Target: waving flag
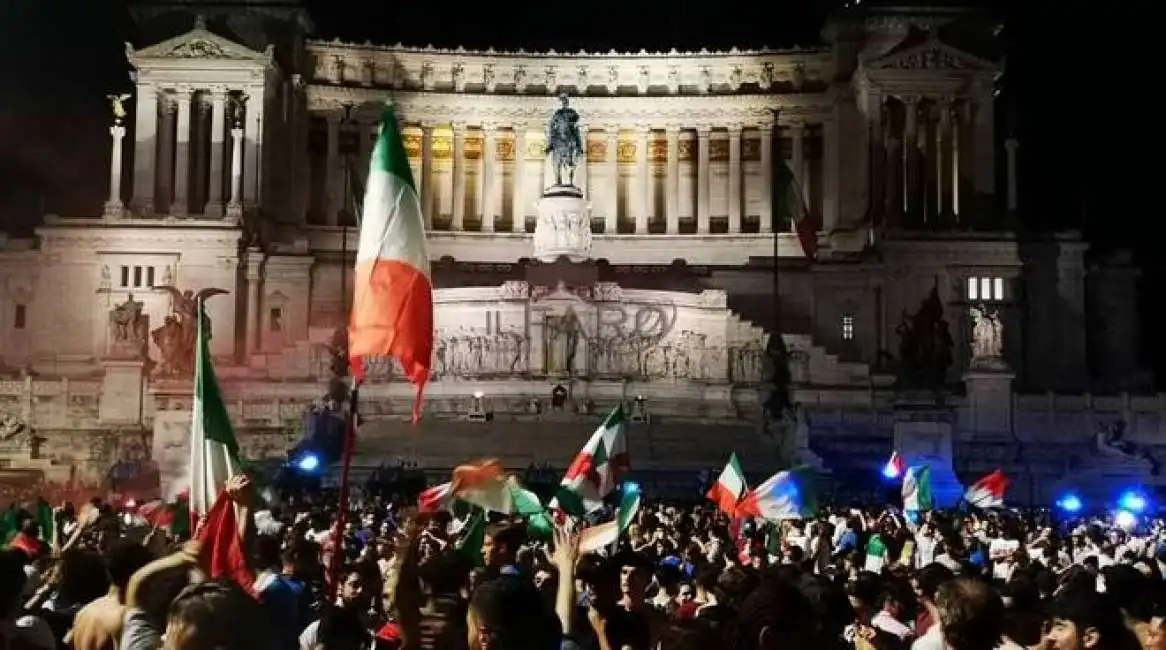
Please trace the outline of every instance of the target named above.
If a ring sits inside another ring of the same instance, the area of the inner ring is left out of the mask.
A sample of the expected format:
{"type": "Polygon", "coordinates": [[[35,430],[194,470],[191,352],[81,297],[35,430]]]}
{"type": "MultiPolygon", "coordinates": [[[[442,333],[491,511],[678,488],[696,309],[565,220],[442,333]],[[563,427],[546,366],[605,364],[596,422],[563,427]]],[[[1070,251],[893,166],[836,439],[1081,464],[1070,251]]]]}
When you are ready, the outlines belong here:
{"type": "Polygon", "coordinates": [[[615,407],[594,433],[570,465],[551,504],[551,508],[560,509],[569,514],[579,516],[600,508],[604,498],[613,493],[630,467],[626,442],[626,415],[622,403],[615,407]]]}
{"type": "Polygon", "coordinates": [[[612,521],[588,527],[581,532],[579,549],[581,553],[591,553],[612,545],[624,534],[635,519],[641,504],[641,494],[638,490],[625,492],[616,510],[615,517],[612,521]]]}
{"type": "Polygon", "coordinates": [[[209,349],[209,334],[201,300],[197,307],[199,313],[195,355],[195,380],[190,429],[189,504],[193,520],[208,514],[229,477],[242,471],[238,445],[218,383],[209,349]]]}
{"type": "Polygon", "coordinates": [[[733,453],[721,473],[717,481],[707,493],[707,498],[717,504],[722,511],[730,515],[734,514],[741,499],[748,490],[746,481],[735,453],[733,453]]]}
{"type": "Polygon", "coordinates": [[[772,521],[779,521],[789,519],[800,519],[815,514],[817,508],[812,470],[802,467],[777,473],[751,491],[739,505],[737,510],[740,514],[763,518],[772,521]]]}
{"type": "Polygon", "coordinates": [[[965,492],[964,499],[967,503],[975,507],[986,509],[1003,507],[1004,495],[1010,485],[1010,480],[1006,477],[1001,469],[997,469],[978,480],[965,492]]]}
{"type": "Polygon", "coordinates": [[[413,411],[414,422],[419,420],[423,388],[429,376],[433,345],[433,300],[422,210],[393,108],[387,105],[382,112],[381,129],[372,154],[365,193],[355,273],[353,305],[349,333],[349,353],[354,374],[358,380],[363,379],[363,356],[391,356],[400,362],[405,374],[417,389],[413,411]]]}
{"type": "Polygon", "coordinates": [[[482,460],[462,465],[455,469],[451,481],[425,490],[419,497],[418,509],[422,512],[433,512],[448,509],[454,501],[460,501],[490,511],[506,514],[533,515],[544,512],[537,495],[521,486],[513,476],[506,476],[501,465],[495,460],[482,460]]]}
{"type": "Polygon", "coordinates": [[[903,457],[897,451],[893,451],[890,458],[883,469],[883,476],[889,479],[896,479],[902,477],[906,467],[906,463],[903,457]]]}
{"type": "Polygon", "coordinates": [[[933,509],[931,478],[931,469],[929,465],[916,465],[908,468],[902,486],[903,507],[905,511],[923,511],[933,509]]]}

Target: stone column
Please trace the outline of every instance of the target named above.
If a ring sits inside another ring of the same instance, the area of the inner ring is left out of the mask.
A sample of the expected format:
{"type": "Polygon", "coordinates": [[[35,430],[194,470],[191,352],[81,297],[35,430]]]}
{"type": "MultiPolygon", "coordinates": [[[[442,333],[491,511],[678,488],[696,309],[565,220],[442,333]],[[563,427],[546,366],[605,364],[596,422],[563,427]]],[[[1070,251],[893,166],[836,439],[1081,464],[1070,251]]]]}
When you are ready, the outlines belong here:
{"type": "Polygon", "coordinates": [[[679,224],[679,138],[680,128],[676,125],[670,125],[666,127],[667,146],[666,192],[666,233],[673,235],[678,234],[679,224]]]}
{"type": "Polygon", "coordinates": [[[329,112],[325,116],[327,128],[326,137],[326,151],[324,185],[324,208],[325,226],[336,226],[339,222],[339,211],[342,204],[339,186],[342,180],[338,173],[339,161],[339,131],[341,118],[339,112],[329,112]]]}
{"type": "Polygon", "coordinates": [[[742,217],[743,183],[743,178],[741,166],[741,146],[742,126],[738,124],[731,124],[728,128],[729,147],[728,180],[727,192],[728,202],[728,233],[740,233],[742,217]]]}
{"type": "Polygon", "coordinates": [[[606,197],[605,224],[605,233],[614,234],[618,232],[618,194],[619,190],[618,153],[619,125],[612,124],[605,127],[606,143],[606,157],[605,162],[608,173],[608,181],[609,191],[606,197]]]}
{"type": "Polygon", "coordinates": [[[482,176],[479,183],[481,200],[479,204],[482,212],[481,227],[481,232],[491,232],[495,231],[496,201],[495,175],[497,146],[497,127],[492,124],[484,124],[482,128],[483,132],[482,167],[482,176]]]}
{"type": "Polygon", "coordinates": [[[773,214],[771,181],[772,177],[772,162],[773,124],[761,124],[760,129],[760,141],[759,145],[761,189],[760,214],[760,225],[759,229],[761,233],[768,233],[773,232],[772,218],[773,214]]]}
{"type": "Polygon", "coordinates": [[[587,147],[588,141],[587,127],[583,125],[579,125],[578,129],[582,148],[582,152],[576,168],[575,181],[576,186],[582,190],[584,198],[590,200],[587,147]]]}
{"type": "Polygon", "coordinates": [[[123,154],[122,143],[126,130],[119,117],[109,129],[112,138],[110,172],[110,193],[104,209],[104,217],[112,219],[118,219],[124,217],[124,205],[121,199],[121,181],[123,154]]]}
{"type": "Polygon", "coordinates": [[[512,232],[519,233],[525,232],[526,199],[524,179],[526,170],[527,124],[520,123],[514,126],[515,139],[514,146],[513,181],[511,206],[512,232]]]}
{"type": "Polygon", "coordinates": [[[917,168],[918,152],[918,97],[912,96],[903,96],[902,100],[904,104],[905,116],[904,134],[902,140],[902,167],[903,187],[902,192],[903,204],[902,209],[904,214],[910,216],[919,210],[920,206],[917,192],[918,184],[918,172],[917,168]]]}
{"type": "Polygon", "coordinates": [[[1006,157],[1006,178],[1007,186],[1006,207],[1008,211],[1013,212],[1017,210],[1018,204],[1017,169],[1017,159],[1016,155],[1019,145],[1017,138],[1009,138],[1005,141],[1006,157]]]}
{"type": "Polygon", "coordinates": [[[883,165],[885,158],[884,145],[884,110],[885,98],[880,94],[872,93],[868,94],[866,119],[868,126],[865,152],[866,156],[865,180],[868,213],[874,216],[876,223],[882,220],[884,180],[883,165]]]}
{"type": "Polygon", "coordinates": [[[840,198],[840,159],[839,130],[837,118],[837,107],[834,114],[823,122],[823,188],[821,200],[822,228],[826,233],[836,228],[838,223],[838,209],[840,198]]]}
{"type": "Polygon", "coordinates": [[[949,134],[951,127],[951,103],[949,99],[942,99],[937,103],[938,117],[936,132],[935,153],[936,192],[935,201],[937,217],[942,219],[945,215],[948,204],[945,178],[948,170],[947,159],[948,154],[946,145],[950,140],[949,134]]]}
{"type": "Polygon", "coordinates": [[[370,161],[374,135],[379,124],[367,122],[358,122],[357,126],[359,138],[358,148],[359,162],[357,169],[368,169],[370,161]]]}
{"type": "Polygon", "coordinates": [[[709,147],[711,128],[706,125],[697,126],[697,153],[698,157],[697,178],[697,233],[706,234],[710,231],[710,186],[709,182],[710,168],[710,154],[709,147]]]}
{"type": "Polygon", "coordinates": [[[918,212],[923,223],[927,223],[934,215],[935,209],[930,200],[928,193],[930,170],[929,166],[932,145],[929,141],[929,135],[928,128],[931,121],[931,114],[921,106],[920,112],[921,122],[917,128],[916,151],[918,182],[917,199],[919,203],[918,212]]]}
{"type": "Polygon", "coordinates": [[[953,107],[951,113],[950,119],[952,123],[951,134],[951,211],[954,219],[958,224],[960,212],[960,160],[961,152],[960,133],[963,123],[957,108],[953,107]]]}
{"type": "MultiPolygon", "coordinates": [[[[257,206],[260,201],[261,152],[263,140],[262,127],[263,123],[264,97],[263,88],[254,87],[247,90],[251,101],[247,104],[245,133],[246,139],[246,146],[244,164],[244,176],[243,201],[246,206],[257,206]]],[[[339,209],[343,205],[343,201],[335,201],[334,206],[334,211],[339,209]]],[[[336,221],[337,216],[333,216],[331,220],[336,221]]]]}
{"type": "Polygon", "coordinates": [[[261,327],[260,300],[260,291],[262,252],[257,248],[251,248],[246,251],[245,258],[245,270],[247,285],[247,307],[245,327],[245,341],[244,352],[248,356],[262,352],[262,342],[260,338],[261,327]]]}
{"type": "Polygon", "coordinates": [[[226,100],[226,89],[220,86],[212,88],[211,109],[209,177],[207,202],[203,212],[209,217],[221,217],[224,211],[223,200],[224,152],[224,140],[226,100]]]}
{"type": "Polygon", "coordinates": [[[641,182],[638,188],[640,192],[638,209],[636,213],[636,225],[635,230],[636,234],[647,234],[649,230],[649,220],[651,209],[651,188],[652,184],[651,173],[649,145],[650,128],[646,126],[639,126],[636,130],[637,142],[636,146],[637,154],[637,176],[641,182]]]}
{"type": "Polygon", "coordinates": [[[190,153],[191,114],[192,98],[191,89],[183,87],[178,89],[175,94],[175,100],[177,104],[177,114],[175,160],[174,200],[171,213],[186,216],[189,212],[190,153]]]}
{"type": "Polygon", "coordinates": [[[453,198],[451,231],[463,231],[466,199],[465,174],[465,144],[466,124],[458,122],[452,125],[453,135],[452,167],[453,185],[453,198]]]}
{"type": "MultiPolygon", "coordinates": [[[[791,142],[791,169],[800,201],[808,207],[808,195],[806,190],[805,157],[804,138],[806,129],[804,124],[796,123],[790,126],[791,142]]],[[[791,231],[796,230],[796,223],[789,224],[791,231]]]]}
{"type": "Polygon", "coordinates": [[[433,149],[434,123],[424,122],[421,124],[422,136],[422,157],[420,177],[421,191],[420,200],[426,229],[430,231],[433,227],[434,198],[433,185],[433,149]]]}
{"type": "Polygon", "coordinates": [[[238,220],[242,215],[242,184],[243,162],[242,149],[244,132],[240,124],[236,122],[235,126],[231,129],[232,145],[231,149],[232,155],[230,177],[230,198],[227,208],[227,218],[238,220]]]}
{"type": "Polygon", "coordinates": [[[158,97],[154,86],[139,83],[136,102],[134,156],[133,197],[133,206],[140,216],[154,213],[154,196],[156,176],[156,153],[159,135],[158,124],[158,97]]]}
{"type": "Polygon", "coordinates": [[[175,149],[175,134],[174,125],[177,106],[169,92],[162,96],[163,112],[161,117],[159,145],[157,155],[157,196],[155,202],[155,211],[161,213],[170,213],[174,197],[175,149]]]}

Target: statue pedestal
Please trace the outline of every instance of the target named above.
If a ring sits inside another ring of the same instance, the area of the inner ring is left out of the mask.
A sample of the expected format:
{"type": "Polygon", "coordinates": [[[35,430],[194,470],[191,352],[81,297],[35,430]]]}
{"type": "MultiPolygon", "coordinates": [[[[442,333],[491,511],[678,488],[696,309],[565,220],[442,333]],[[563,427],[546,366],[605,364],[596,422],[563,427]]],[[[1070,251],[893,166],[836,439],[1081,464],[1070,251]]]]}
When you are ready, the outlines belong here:
{"type": "Polygon", "coordinates": [[[141,425],[143,418],[143,403],[145,388],[145,361],[138,359],[127,360],[107,359],[102,362],[104,370],[99,406],[99,419],[102,424],[129,425],[141,425]]]}
{"type": "Polygon", "coordinates": [[[964,373],[963,377],[967,398],[967,426],[962,427],[966,433],[1006,433],[1010,435],[1012,430],[1012,382],[1015,376],[1005,365],[990,367],[984,364],[974,364],[972,369],[964,373]]]}
{"type": "Polygon", "coordinates": [[[935,399],[935,397],[902,398],[894,406],[894,447],[904,458],[908,466],[923,464],[930,465],[934,505],[938,508],[948,508],[953,506],[962,498],[963,488],[953,471],[953,415],[950,408],[935,399]]]}
{"type": "Polygon", "coordinates": [[[592,236],[590,222],[590,208],[579,188],[569,185],[557,185],[546,189],[537,206],[538,214],[533,240],[533,257],[545,263],[552,263],[565,256],[572,262],[583,262],[591,258],[592,236]]]}

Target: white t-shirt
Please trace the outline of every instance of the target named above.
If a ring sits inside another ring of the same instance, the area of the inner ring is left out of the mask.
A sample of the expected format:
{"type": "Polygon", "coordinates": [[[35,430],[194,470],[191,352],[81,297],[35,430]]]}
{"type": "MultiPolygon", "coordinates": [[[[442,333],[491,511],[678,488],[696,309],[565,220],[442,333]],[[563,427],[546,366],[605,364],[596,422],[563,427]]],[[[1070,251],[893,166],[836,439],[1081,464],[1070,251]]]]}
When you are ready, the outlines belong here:
{"type": "Polygon", "coordinates": [[[1020,548],[1020,542],[1017,540],[1011,540],[999,538],[992,540],[989,546],[989,558],[994,561],[993,570],[993,578],[1000,580],[1007,580],[1011,573],[1013,563],[1011,558],[1012,554],[1020,548]]]}

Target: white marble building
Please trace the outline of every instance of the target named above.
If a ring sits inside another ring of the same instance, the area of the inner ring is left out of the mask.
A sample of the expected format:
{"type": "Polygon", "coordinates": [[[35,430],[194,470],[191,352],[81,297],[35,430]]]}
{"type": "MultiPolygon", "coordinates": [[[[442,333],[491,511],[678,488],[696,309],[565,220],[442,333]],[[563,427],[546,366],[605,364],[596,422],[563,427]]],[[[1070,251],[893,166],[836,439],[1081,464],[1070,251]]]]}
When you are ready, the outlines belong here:
{"type": "MultiPolygon", "coordinates": [[[[1135,359],[1119,355],[1090,372],[1086,310],[1086,245],[1073,234],[1026,242],[998,227],[1015,208],[1015,143],[997,134],[993,84],[1002,67],[988,55],[956,48],[960,31],[978,27],[969,13],[872,10],[840,16],[823,30],[826,47],[796,50],[601,54],[417,48],[266,37],[236,20],[186,18],[194,29],[142,47],[126,46],[136,90],[111,127],[110,201],[94,214],[47,215],[34,240],[0,238],[0,360],[14,378],[0,384],[0,414],[8,431],[0,463],[59,475],[70,465],[91,474],[143,431],[161,466],[180,461],[190,382],[162,376],[127,357],[112,309],[133,297],[155,330],[176,306],[164,287],[228,289],[206,303],[217,333],[211,343],[246,446],[258,455],[281,451],[328,376],[328,342],[345,314],[355,236],[352,196],[362,182],[382,102],[395,103],[430,229],[439,341],[423,436],[402,430],[411,392],[385,365],[363,392],[365,457],[410,456],[440,468],[489,448],[516,465],[565,462],[597,417],[619,399],[634,405],[643,435],[632,436],[640,468],[705,468],[736,448],[756,472],[807,447],[863,458],[936,438],[932,453],[950,458],[954,435],[957,471],[976,467],[977,450],[1014,449],[1021,440],[1058,442],[1067,456],[1091,445],[1097,424],[1121,416],[1141,440],[1166,424],[1161,398],[1130,398],[1135,359]],[[548,183],[544,127],[562,92],[580,113],[587,159],[574,178],[590,207],[590,264],[542,264],[531,260],[538,200],[548,183]],[[939,382],[945,396],[923,434],[894,381],[903,358],[898,328],[935,291],[953,346],[939,382]],[[802,406],[796,427],[764,426],[761,406],[772,382],[764,350],[778,333],[786,344],[793,401],[802,406]],[[970,306],[998,314],[1000,344],[988,365],[972,360],[970,306]],[[809,256],[788,215],[798,211],[772,188],[778,166],[789,169],[808,209],[809,256]],[[1107,411],[1088,389],[1125,393],[1107,411]],[[630,344],[623,325],[642,335],[643,320],[660,326],[630,344]],[[581,336],[561,334],[570,317],[584,323],[581,336]],[[1077,409],[1053,393],[1086,394],[1077,409]],[[565,404],[551,403],[556,385],[569,391],[565,404]]],[[[1101,347],[1117,349],[1137,333],[1102,325],[1101,347]]],[[[1010,471],[1050,478],[1064,472],[1011,459],[1010,471]]],[[[1110,319],[1132,308],[1132,298],[1108,290],[1110,319]]],[[[1095,282],[1121,285],[1124,270],[1089,270],[1095,282]]],[[[148,357],[159,362],[165,353],[150,336],[148,357]]]]}

